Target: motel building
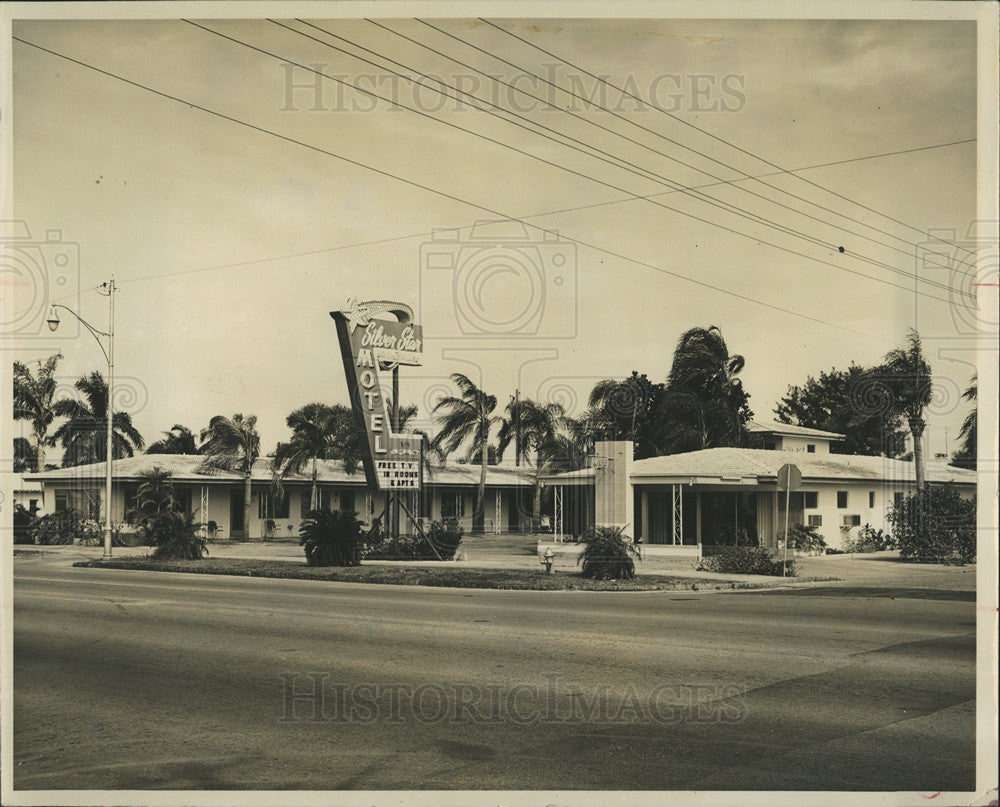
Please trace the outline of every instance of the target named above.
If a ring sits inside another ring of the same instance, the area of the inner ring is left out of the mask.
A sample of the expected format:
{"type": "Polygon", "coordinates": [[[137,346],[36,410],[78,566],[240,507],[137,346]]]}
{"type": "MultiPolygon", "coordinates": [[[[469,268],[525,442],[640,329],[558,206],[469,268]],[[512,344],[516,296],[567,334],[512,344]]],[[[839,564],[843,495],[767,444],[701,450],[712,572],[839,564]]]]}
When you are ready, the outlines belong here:
{"type": "MultiPolygon", "coordinates": [[[[287,476],[282,483],[284,495],[278,498],[272,484],[273,475],[269,459],[257,460],[252,473],[251,523],[244,524],[244,480],[241,474],[199,470],[204,458],[197,455],[142,455],[113,461],[112,521],[123,522],[134,506],[142,474],[156,467],[171,473],[171,483],[184,511],[193,513],[208,538],[250,540],[298,537],[298,528],[311,506],[311,472],[287,476]]],[[[481,467],[452,463],[424,475],[424,490],[404,492],[404,502],[420,520],[455,519],[468,534],[472,527],[472,513],[481,467]]],[[[40,503],[40,515],[72,508],[82,515],[104,523],[105,462],[24,475],[40,503]]],[[[487,469],[484,530],[488,533],[520,532],[522,515],[530,512],[532,477],[528,469],[497,464],[487,469]]],[[[369,490],[363,471],[348,475],[340,461],[324,460],[317,461],[320,507],[326,509],[354,509],[365,525],[378,516],[386,526],[386,492],[369,490]]],[[[400,514],[401,532],[410,533],[410,519],[400,514]]]]}
{"type": "MultiPolygon", "coordinates": [[[[784,529],[785,493],[778,490],[777,473],[784,464],[793,464],[801,470],[802,482],[789,498],[789,524],[813,525],[829,547],[840,550],[865,524],[892,533],[886,515],[891,506],[916,489],[914,463],[877,456],[831,454],[830,444],[845,436],[786,424],[750,422],[750,430],[759,436],[764,448],[714,448],[634,461],[631,441],[597,442],[589,468],[545,477],[545,483],[554,493],[554,541],[578,538],[593,524],[624,525],[626,534],[640,541],[645,555],[697,559],[715,547],[734,544],[739,533],[751,542],[778,550],[784,529]]],[[[965,498],[975,495],[976,472],[928,461],[925,475],[929,484],[953,483],[965,498]]]]}

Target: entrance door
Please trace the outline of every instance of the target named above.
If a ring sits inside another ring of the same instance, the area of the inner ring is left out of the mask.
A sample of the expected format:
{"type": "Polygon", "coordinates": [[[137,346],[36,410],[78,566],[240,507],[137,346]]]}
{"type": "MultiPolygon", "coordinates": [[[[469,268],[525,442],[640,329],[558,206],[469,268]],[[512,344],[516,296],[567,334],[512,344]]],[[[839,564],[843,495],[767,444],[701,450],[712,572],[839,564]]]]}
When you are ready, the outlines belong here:
{"type": "Polygon", "coordinates": [[[232,490],[230,496],[230,538],[243,538],[245,534],[244,515],[244,493],[242,489],[232,490]]]}

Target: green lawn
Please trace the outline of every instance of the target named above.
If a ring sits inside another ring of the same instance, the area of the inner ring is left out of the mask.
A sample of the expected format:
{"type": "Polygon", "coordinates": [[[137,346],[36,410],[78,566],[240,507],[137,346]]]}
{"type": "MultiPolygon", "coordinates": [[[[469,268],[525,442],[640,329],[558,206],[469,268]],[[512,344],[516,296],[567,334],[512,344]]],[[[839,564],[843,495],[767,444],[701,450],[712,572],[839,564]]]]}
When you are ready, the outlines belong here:
{"type": "Polygon", "coordinates": [[[146,558],[121,558],[76,562],[74,566],[82,567],[210,574],[324,581],[489,589],[532,590],[640,591],[757,588],[774,586],[773,582],[736,582],[679,577],[638,576],[630,581],[598,581],[585,579],[577,572],[555,572],[547,574],[540,570],[457,568],[448,563],[446,567],[367,565],[352,567],[310,567],[303,562],[226,558],[207,559],[191,561],[159,561],[146,558]]]}

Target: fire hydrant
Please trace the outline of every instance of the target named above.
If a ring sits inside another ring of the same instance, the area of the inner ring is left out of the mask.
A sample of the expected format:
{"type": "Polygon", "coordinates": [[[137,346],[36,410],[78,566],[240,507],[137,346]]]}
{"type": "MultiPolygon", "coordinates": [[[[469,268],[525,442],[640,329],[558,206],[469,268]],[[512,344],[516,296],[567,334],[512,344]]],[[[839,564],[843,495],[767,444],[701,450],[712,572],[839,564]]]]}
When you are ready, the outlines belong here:
{"type": "Polygon", "coordinates": [[[551,547],[546,547],[545,551],[541,557],[540,562],[544,567],[547,574],[551,573],[553,562],[555,555],[551,547]]]}

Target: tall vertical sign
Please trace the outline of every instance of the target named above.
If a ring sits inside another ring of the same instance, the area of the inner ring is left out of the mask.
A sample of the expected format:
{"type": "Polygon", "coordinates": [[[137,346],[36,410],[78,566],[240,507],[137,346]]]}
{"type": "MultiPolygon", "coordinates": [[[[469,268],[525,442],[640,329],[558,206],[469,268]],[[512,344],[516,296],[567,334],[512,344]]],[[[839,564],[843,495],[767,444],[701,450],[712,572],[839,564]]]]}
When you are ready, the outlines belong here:
{"type": "Polygon", "coordinates": [[[369,488],[381,490],[412,490],[421,488],[421,436],[393,432],[385,392],[380,380],[380,371],[394,371],[398,365],[420,365],[422,360],[422,328],[412,322],[412,310],[404,304],[381,301],[360,303],[350,300],[343,310],[330,313],[336,324],[346,377],[356,423],[360,431],[367,436],[367,449],[362,458],[369,488]],[[374,318],[379,313],[388,313],[396,316],[396,321],[374,318]]]}

